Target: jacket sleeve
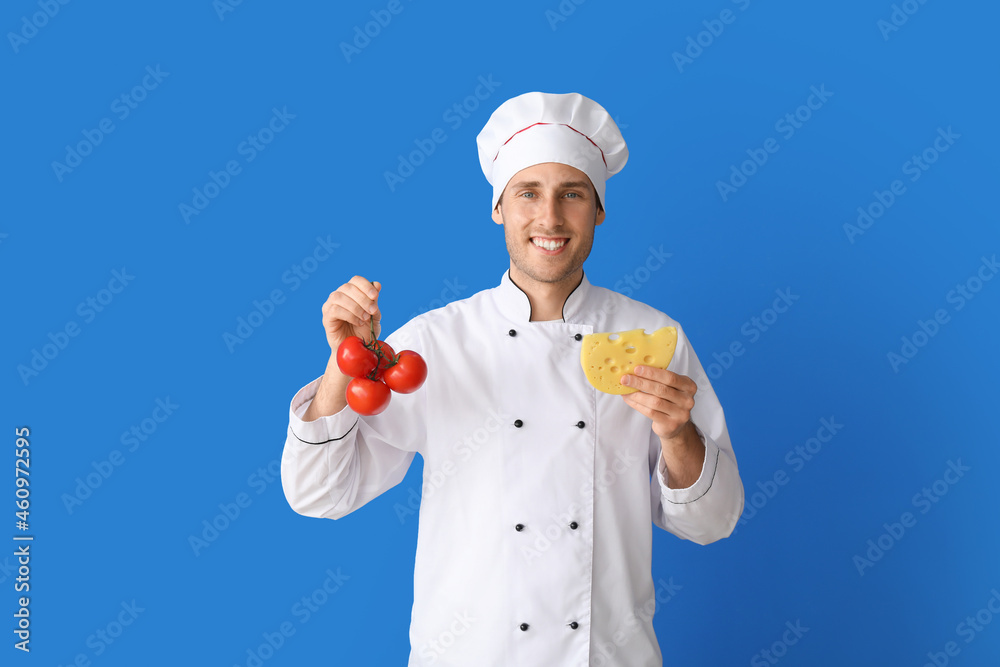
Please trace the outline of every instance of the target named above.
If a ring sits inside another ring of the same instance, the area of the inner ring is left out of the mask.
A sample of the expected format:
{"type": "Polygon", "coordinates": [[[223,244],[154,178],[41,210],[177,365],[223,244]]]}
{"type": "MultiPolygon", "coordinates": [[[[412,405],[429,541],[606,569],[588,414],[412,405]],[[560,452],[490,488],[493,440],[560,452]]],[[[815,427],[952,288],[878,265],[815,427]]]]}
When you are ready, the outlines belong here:
{"type": "Polygon", "coordinates": [[[674,358],[669,368],[694,380],[698,388],[691,418],[705,446],[705,459],[701,473],[695,484],[683,489],[667,488],[667,473],[658,436],[653,432],[650,439],[651,505],[654,524],[682,538],[704,545],[729,536],[735,528],[744,506],[744,491],[721,405],[702,366],[682,329],[678,324],[678,340],[674,358]]]}
{"type": "Polygon", "coordinates": [[[281,461],[281,482],[286,499],[295,512],[310,517],[338,519],[361,507],[403,480],[417,451],[422,446],[426,431],[423,419],[424,389],[405,395],[393,394],[388,408],[377,416],[360,416],[347,406],[338,413],[307,422],[301,418],[315,395],[320,379],[318,378],[297,392],[291,401],[288,428],[281,461]]]}

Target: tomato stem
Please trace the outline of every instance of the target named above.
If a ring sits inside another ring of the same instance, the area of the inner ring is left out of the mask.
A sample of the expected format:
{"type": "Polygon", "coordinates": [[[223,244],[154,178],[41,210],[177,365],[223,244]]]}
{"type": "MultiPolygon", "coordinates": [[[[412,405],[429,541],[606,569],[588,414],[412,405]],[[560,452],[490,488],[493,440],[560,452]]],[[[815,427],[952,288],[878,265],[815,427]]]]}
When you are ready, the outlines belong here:
{"type": "Polygon", "coordinates": [[[374,381],[378,372],[379,368],[384,357],[382,346],[376,345],[377,337],[374,328],[374,319],[373,315],[370,319],[371,342],[366,344],[367,347],[375,352],[376,358],[376,367],[372,372],[368,374],[367,378],[374,381]]]}

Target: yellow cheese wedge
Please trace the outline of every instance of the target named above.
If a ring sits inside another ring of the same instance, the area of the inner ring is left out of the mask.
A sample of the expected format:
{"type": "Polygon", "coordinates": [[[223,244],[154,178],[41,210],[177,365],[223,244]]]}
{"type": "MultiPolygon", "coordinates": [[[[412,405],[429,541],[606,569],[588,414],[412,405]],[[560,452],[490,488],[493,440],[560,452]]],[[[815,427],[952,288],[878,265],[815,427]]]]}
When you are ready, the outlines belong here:
{"type": "Polygon", "coordinates": [[[621,385],[620,380],[623,375],[632,372],[635,366],[642,365],[666,369],[673,357],[677,340],[677,328],[667,326],[647,335],[643,329],[614,333],[596,333],[583,336],[581,351],[581,362],[583,370],[590,384],[600,391],[611,394],[626,394],[636,392],[635,388],[621,385]]]}

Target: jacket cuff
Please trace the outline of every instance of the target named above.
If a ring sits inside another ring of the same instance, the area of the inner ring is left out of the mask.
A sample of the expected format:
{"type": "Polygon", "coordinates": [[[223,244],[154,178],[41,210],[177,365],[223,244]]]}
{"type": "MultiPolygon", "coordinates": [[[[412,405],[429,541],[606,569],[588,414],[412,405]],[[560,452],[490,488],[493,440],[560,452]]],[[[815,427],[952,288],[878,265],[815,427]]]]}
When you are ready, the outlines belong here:
{"type": "Polygon", "coordinates": [[[314,398],[322,375],[297,392],[291,400],[289,415],[289,429],[294,440],[304,445],[319,445],[342,440],[351,434],[356,427],[359,417],[349,406],[345,406],[341,411],[333,415],[320,417],[313,421],[303,421],[302,417],[314,398]]]}
{"type": "Polygon", "coordinates": [[[657,475],[661,489],[664,509],[670,504],[685,504],[693,502],[705,495],[710,490],[716,475],[720,450],[717,444],[711,438],[707,436],[695,425],[696,431],[705,446],[705,456],[700,476],[690,487],[679,489],[672,489],[667,486],[668,474],[661,450],[658,456],[657,475]]]}

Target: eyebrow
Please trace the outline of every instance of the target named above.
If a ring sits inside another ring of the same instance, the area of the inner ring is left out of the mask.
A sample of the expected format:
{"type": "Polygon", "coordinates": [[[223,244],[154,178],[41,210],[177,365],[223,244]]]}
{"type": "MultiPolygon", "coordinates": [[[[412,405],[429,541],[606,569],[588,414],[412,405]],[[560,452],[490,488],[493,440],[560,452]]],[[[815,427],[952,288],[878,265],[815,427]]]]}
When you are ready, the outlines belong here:
{"type": "MultiPolygon", "coordinates": [[[[559,184],[558,187],[563,188],[580,188],[587,189],[589,183],[581,181],[567,181],[559,184]]],[[[519,188],[528,187],[533,188],[542,186],[539,181],[524,181],[513,184],[512,188],[519,188]]]]}

